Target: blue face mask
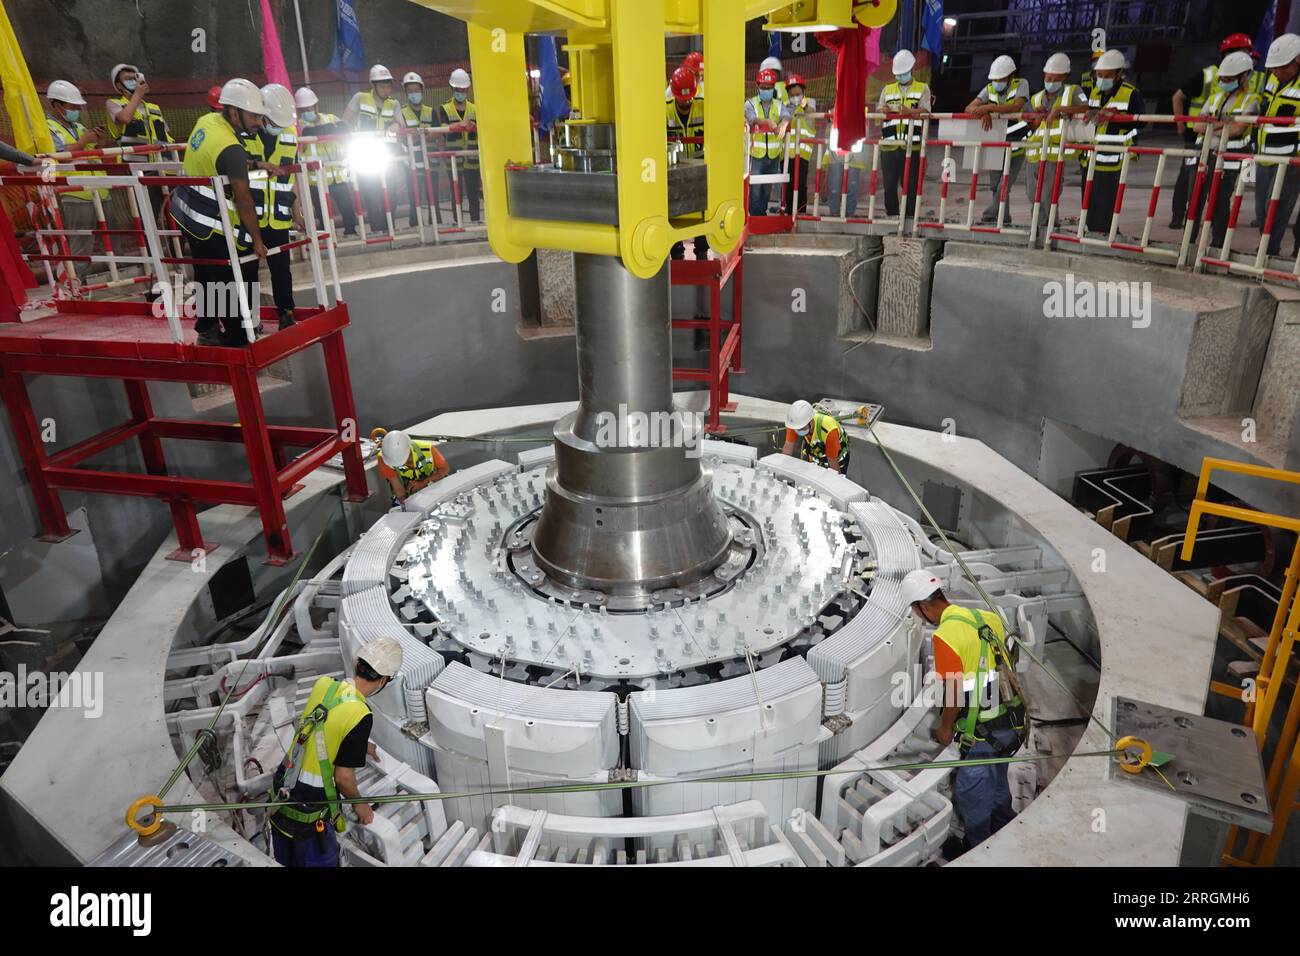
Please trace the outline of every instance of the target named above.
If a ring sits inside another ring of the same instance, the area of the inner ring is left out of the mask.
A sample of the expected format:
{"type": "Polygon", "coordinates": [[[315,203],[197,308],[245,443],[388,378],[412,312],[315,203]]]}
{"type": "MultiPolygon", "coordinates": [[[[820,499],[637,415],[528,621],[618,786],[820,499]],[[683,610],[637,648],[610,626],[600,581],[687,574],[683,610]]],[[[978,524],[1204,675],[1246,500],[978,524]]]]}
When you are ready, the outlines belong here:
{"type": "Polygon", "coordinates": [[[423,97],[421,93],[412,93],[408,95],[408,102],[414,106],[419,106],[422,102],[423,97]]]}
{"type": "Polygon", "coordinates": [[[318,115],[316,111],[303,111],[302,116],[303,120],[308,123],[314,123],[317,119],[318,115]]]}
{"type": "Polygon", "coordinates": [[[453,91],[453,99],[458,103],[464,103],[467,99],[468,94],[464,91],[453,91]]]}
{"type": "Polygon", "coordinates": [[[1051,94],[1057,94],[1061,89],[1063,84],[1058,81],[1053,82],[1045,82],[1044,87],[1045,91],[1051,94]]]}
{"type": "Polygon", "coordinates": [[[71,123],[77,123],[80,116],[80,110],[74,109],[65,110],[64,117],[71,123]]]}
{"type": "Polygon", "coordinates": [[[262,128],[264,131],[273,136],[278,136],[284,131],[284,127],[278,126],[264,121],[262,128]]]}
{"type": "Polygon", "coordinates": [[[761,101],[765,103],[771,101],[774,96],[774,89],[759,89],[758,94],[761,101]]]}
{"type": "Polygon", "coordinates": [[[1007,89],[1008,83],[1005,81],[991,81],[991,87],[994,92],[1001,93],[1007,89]]]}
{"type": "Polygon", "coordinates": [[[1112,89],[1115,82],[1113,78],[1105,77],[1098,77],[1096,81],[1096,86],[1099,91],[1108,91],[1112,89]]]}
{"type": "Polygon", "coordinates": [[[908,73],[898,74],[896,75],[896,79],[899,84],[903,86],[909,85],[912,79],[912,75],[909,71],[908,73]]]}
{"type": "Polygon", "coordinates": [[[1227,80],[1223,79],[1219,79],[1218,84],[1223,91],[1228,92],[1236,91],[1240,84],[1240,80],[1238,79],[1227,80]]]}
{"type": "Polygon", "coordinates": [[[134,92],[137,87],[137,81],[134,79],[127,79],[122,82],[123,87],[129,92],[134,92]]]}

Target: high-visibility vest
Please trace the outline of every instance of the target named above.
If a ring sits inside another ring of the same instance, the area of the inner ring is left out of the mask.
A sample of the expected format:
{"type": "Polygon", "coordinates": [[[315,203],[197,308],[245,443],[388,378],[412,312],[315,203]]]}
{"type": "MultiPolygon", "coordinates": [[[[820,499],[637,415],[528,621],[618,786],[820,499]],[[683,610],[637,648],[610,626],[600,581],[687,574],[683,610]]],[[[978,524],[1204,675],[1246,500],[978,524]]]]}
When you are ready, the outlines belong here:
{"type": "Polygon", "coordinates": [[[395,119],[398,108],[398,101],[391,96],[379,103],[373,91],[362,91],[358,97],[358,114],[356,118],[356,130],[361,131],[384,131],[395,119]]]}
{"type": "MultiPolygon", "coordinates": [[[[1126,147],[1136,144],[1138,132],[1136,128],[1111,130],[1109,121],[1097,124],[1094,139],[1094,155],[1091,161],[1095,161],[1097,171],[1115,171],[1120,169],[1126,147]]],[[[1099,90],[1094,90],[1088,102],[1090,109],[1127,112],[1136,87],[1124,81],[1106,100],[1106,94],[1099,90]]]]}
{"type": "MultiPolygon", "coordinates": [[[[228,184],[219,198],[212,187],[182,185],[173,190],[171,211],[179,226],[194,239],[206,239],[222,232],[218,200],[225,202],[230,220],[235,230],[237,248],[244,249],[251,245],[252,238],[243,227],[230,195],[232,189],[228,184]]],[[[188,177],[212,178],[218,175],[216,161],[220,154],[231,145],[247,150],[234,129],[221,113],[207,112],[198,119],[190,135],[183,165],[183,174],[188,177]]]]}
{"type": "MultiPolygon", "coordinates": [[[[73,146],[86,132],[86,127],[78,121],[69,125],[53,116],[46,116],[47,125],[57,151],[71,150],[73,146]]],[[[79,189],[78,190],[58,193],[60,197],[88,201],[92,199],[92,189],[79,189]]],[[[101,171],[72,173],[76,176],[91,175],[107,175],[101,171]]],[[[93,190],[103,200],[110,194],[107,189],[93,190]]]]}
{"type": "MultiPolygon", "coordinates": [[[[704,105],[702,100],[697,97],[692,100],[684,123],[675,99],[668,101],[665,106],[667,133],[671,136],[698,138],[704,135],[704,105]]],[[[703,154],[703,144],[696,142],[682,143],[682,155],[687,158],[700,158],[703,154]]]]}
{"type": "MultiPolygon", "coordinates": [[[[1217,65],[1206,65],[1202,71],[1202,85],[1198,94],[1189,101],[1187,109],[1189,114],[1194,115],[1200,113],[1205,103],[1217,90],[1218,69],[1217,65]]],[[[1246,90],[1262,97],[1272,80],[1271,74],[1259,71],[1252,71],[1244,85],[1246,90]]]]}
{"type": "MultiPolygon", "coordinates": [[[[1005,136],[1005,140],[1017,145],[1012,146],[1012,157],[1023,155],[1025,151],[1024,140],[1029,131],[1028,122],[1022,118],[1009,121],[1005,136]]],[[[1019,86],[1019,82],[1008,80],[1006,89],[999,94],[994,88],[991,81],[986,88],[989,103],[1000,105],[1010,102],[1016,98],[1015,93],[1019,86]]]]}
{"type": "MultiPolygon", "coordinates": [[[[1045,136],[1047,141],[1046,156],[1050,163],[1058,158],[1067,117],[1058,114],[1053,125],[1047,129],[1047,119],[1040,120],[1040,126],[1027,135],[1025,151],[1028,162],[1033,163],[1039,162],[1039,154],[1043,147],[1045,136]]],[[[1079,88],[1072,84],[1064,84],[1056,96],[1049,100],[1047,90],[1041,90],[1031,96],[1029,104],[1030,111],[1036,113],[1050,113],[1051,109],[1057,106],[1066,107],[1075,105],[1076,92],[1079,88]]],[[[1078,151],[1067,147],[1064,151],[1065,156],[1074,156],[1078,151]]]]}
{"type": "Polygon", "coordinates": [[[279,807],[272,815],[308,824],[327,819],[337,819],[341,811],[334,775],[334,764],[343,741],[371,711],[364,698],[351,682],[322,676],[315,683],[296,726],[292,749],[281,768],[286,788],[290,790],[298,783],[324,790],[327,805],[304,812],[292,806],[279,807]]]}
{"type": "MultiPolygon", "coordinates": [[[[1287,156],[1295,154],[1300,143],[1300,126],[1264,123],[1259,126],[1257,152],[1263,155],[1276,156],[1287,156]]],[[[1261,116],[1267,118],[1281,115],[1290,116],[1300,116],[1300,76],[1286,86],[1275,90],[1268,98],[1261,116]]]]}
{"type": "MultiPolygon", "coordinates": [[[[408,104],[404,104],[400,110],[399,119],[402,125],[409,129],[420,127],[433,127],[435,124],[433,108],[427,104],[421,104],[418,108],[418,112],[408,104]]],[[[424,150],[419,137],[411,136],[404,139],[403,147],[409,154],[416,169],[423,170],[424,166],[423,160],[424,150]]],[[[435,150],[437,144],[429,144],[428,149],[435,150]]]]}
{"type": "MultiPolygon", "coordinates": [[[[169,141],[168,131],[161,109],[155,103],[141,102],[130,120],[124,125],[118,123],[110,110],[107,121],[107,129],[111,137],[121,145],[134,145],[164,143],[169,141]]],[[[129,97],[120,96],[108,100],[113,106],[124,107],[129,103],[129,97]]]]}
{"type": "MultiPolygon", "coordinates": [[[[464,123],[476,123],[476,111],[475,104],[468,100],[460,107],[452,97],[442,105],[449,125],[464,123]]],[[[477,132],[475,130],[449,134],[448,147],[457,150],[477,149],[477,132]]],[[[467,169],[479,169],[479,160],[477,154],[465,157],[458,157],[458,164],[467,169]]]]}
{"type": "Polygon", "coordinates": [[[832,432],[839,429],[839,450],[837,461],[841,473],[846,471],[849,460],[849,441],[847,433],[833,416],[815,410],[809,433],[803,436],[799,454],[803,460],[817,464],[823,467],[829,467],[829,460],[826,447],[826,440],[832,432]]]}
{"type": "MultiPolygon", "coordinates": [[[[816,111],[815,100],[805,97],[804,101],[797,106],[791,104],[790,109],[792,116],[791,128],[796,137],[801,134],[805,137],[811,138],[816,136],[815,122],[807,115],[816,111]]],[[[803,157],[805,161],[810,161],[813,155],[815,144],[806,140],[797,144],[797,153],[803,157]]]]}
{"type": "MultiPolygon", "coordinates": [[[[259,226],[282,231],[290,230],[293,225],[293,213],[295,174],[274,175],[261,171],[262,180],[262,200],[259,209],[259,226]]],[[[287,166],[296,164],[298,160],[298,144],[296,134],[287,128],[277,138],[269,155],[265,155],[265,162],[278,166],[287,166]]],[[[259,134],[257,138],[264,153],[266,146],[259,134]]],[[[255,171],[250,171],[251,181],[255,171]]]]}
{"type": "Polygon", "coordinates": [[[268,182],[270,177],[266,171],[255,168],[255,164],[266,160],[265,146],[258,132],[247,134],[240,132],[238,134],[241,143],[249,158],[249,167],[248,176],[250,192],[252,196],[259,226],[264,226],[267,221],[268,182]]]}
{"type": "Polygon", "coordinates": [[[1005,640],[1005,628],[999,615],[991,611],[950,605],[943,613],[935,635],[957,654],[962,666],[964,699],[957,729],[967,743],[982,739],[975,730],[975,723],[1002,717],[1009,710],[1001,698],[994,641],[1000,643],[1005,640]],[[988,639],[981,637],[980,628],[989,629],[988,639]]]}
{"type": "MultiPolygon", "coordinates": [[[[1201,114],[1221,118],[1230,115],[1254,115],[1258,113],[1259,97],[1249,89],[1239,89],[1229,94],[1218,88],[1202,107],[1201,114]]],[[[1234,153],[1251,152],[1254,135],[1254,127],[1247,125],[1237,137],[1230,134],[1224,146],[1225,152],[1234,153]]],[[[1210,127],[1210,134],[1212,138],[1211,146],[1217,151],[1222,135],[1222,127],[1210,127]]],[[[1241,160],[1224,159],[1223,166],[1224,170],[1236,170],[1241,168],[1241,160]]],[[[1203,129],[1197,134],[1196,141],[1198,145],[1203,143],[1206,133],[1203,129]]]]}
{"type": "MultiPolygon", "coordinates": [[[[751,144],[750,151],[753,158],[777,158],[782,155],[783,143],[775,132],[762,132],[750,129],[751,144]]],[[[780,126],[782,105],[776,96],[765,106],[759,97],[755,96],[749,101],[753,106],[759,119],[766,119],[774,128],[780,126]]]]}
{"type": "MultiPolygon", "coordinates": [[[[883,122],[880,149],[886,151],[902,149],[910,141],[914,148],[920,146],[922,133],[923,119],[890,119],[883,122]]],[[[900,112],[918,109],[928,93],[928,85],[912,80],[905,89],[896,81],[887,84],[883,91],[885,112],[900,112]]]]}
{"type": "MultiPolygon", "coordinates": [[[[411,439],[411,451],[406,462],[396,466],[388,463],[402,482],[405,488],[415,481],[431,477],[437,469],[432,451],[433,442],[411,439]],[[412,454],[415,460],[412,464],[412,454]]],[[[378,462],[383,463],[382,450],[378,457],[378,462]]]]}
{"type": "MultiPolygon", "coordinates": [[[[321,161],[325,176],[326,186],[348,181],[348,173],[342,140],[330,140],[322,143],[314,144],[315,153],[313,157],[310,145],[305,154],[306,158],[315,158],[321,161]]],[[[323,112],[318,112],[315,122],[300,121],[301,128],[311,128],[335,125],[341,122],[337,115],[323,112]]],[[[311,178],[311,185],[315,186],[315,173],[311,178]]]]}

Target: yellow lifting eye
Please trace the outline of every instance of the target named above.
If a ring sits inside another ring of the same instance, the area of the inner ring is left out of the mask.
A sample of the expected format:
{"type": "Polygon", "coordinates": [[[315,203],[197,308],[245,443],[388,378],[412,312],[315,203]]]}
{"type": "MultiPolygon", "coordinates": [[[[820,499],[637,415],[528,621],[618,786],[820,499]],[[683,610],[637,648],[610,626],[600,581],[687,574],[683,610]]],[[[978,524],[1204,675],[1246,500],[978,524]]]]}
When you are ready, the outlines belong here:
{"type": "Polygon", "coordinates": [[[1153,755],[1153,749],[1149,742],[1134,736],[1126,736],[1117,741],[1114,749],[1123,756],[1118,765],[1122,771],[1132,774],[1137,774],[1149,764],[1153,755]],[[1138,753],[1134,758],[1131,751],[1137,749],[1138,753]]]}
{"type": "Polygon", "coordinates": [[[161,828],[163,820],[162,815],[155,810],[163,805],[162,799],[156,795],[146,795],[137,799],[128,807],[125,817],[128,827],[143,836],[151,836],[161,828]],[[139,818],[140,810],[146,806],[155,808],[148,823],[142,822],[139,818]]]}

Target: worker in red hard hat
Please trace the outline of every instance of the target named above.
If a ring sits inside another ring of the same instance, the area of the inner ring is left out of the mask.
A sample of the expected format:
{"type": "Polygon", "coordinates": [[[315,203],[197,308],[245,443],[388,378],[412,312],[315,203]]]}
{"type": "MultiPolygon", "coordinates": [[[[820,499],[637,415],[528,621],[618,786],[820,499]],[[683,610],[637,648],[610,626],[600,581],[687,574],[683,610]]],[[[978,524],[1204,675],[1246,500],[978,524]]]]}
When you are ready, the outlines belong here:
{"type": "Polygon", "coordinates": [[[771,68],[759,70],[756,78],[757,94],[745,102],[744,111],[750,144],[750,169],[749,216],[767,215],[771,186],[770,182],[753,183],[752,177],[769,176],[780,172],[784,147],[784,139],[793,116],[788,105],[776,96],[777,74],[771,68]]]}
{"type": "MultiPolygon", "coordinates": [[[[678,161],[695,161],[703,159],[704,114],[703,101],[698,94],[698,78],[694,71],[686,66],[681,66],[674,71],[670,80],[669,88],[671,96],[665,107],[669,150],[675,152],[678,161]]],[[[694,241],[695,259],[700,260],[707,259],[708,245],[705,237],[696,237],[694,241]]],[[[671,247],[670,254],[672,259],[684,259],[684,243],[678,242],[671,247]]]]}
{"type": "Polygon", "coordinates": [[[788,147],[790,151],[790,181],[782,203],[782,212],[788,212],[794,199],[794,189],[798,189],[797,203],[794,209],[795,216],[804,213],[808,199],[809,173],[815,145],[811,140],[816,137],[816,125],[811,116],[816,110],[816,101],[805,94],[805,80],[799,73],[790,72],[785,80],[791,117],[791,137],[788,147]]]}
{"type": "Polygon", "coordinates": [[[220,112],[222,107],[219,101],[221,90],[221,85],[213,85],[206,94],[206,102],[210,109],[215,112],[220,112]]]}

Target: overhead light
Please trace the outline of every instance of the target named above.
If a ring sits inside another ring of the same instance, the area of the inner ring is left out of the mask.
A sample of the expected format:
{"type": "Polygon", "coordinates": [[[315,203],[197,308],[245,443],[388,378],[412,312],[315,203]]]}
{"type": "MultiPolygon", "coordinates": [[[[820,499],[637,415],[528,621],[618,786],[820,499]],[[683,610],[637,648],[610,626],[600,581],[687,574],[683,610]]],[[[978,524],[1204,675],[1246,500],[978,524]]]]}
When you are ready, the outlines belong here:
{"type": "Polygon", "coordinates": [[[535,79],[540,77],[541,74],[539,69],[530,69],[529,72],[529,76],[535,79]]]}
{"type": "Polygon", "coordinates": [[[349,165],[354,172],[360,175],[377,175],[392,161],[387,142],[383,139],[369,136],[353,136],[348,145],[347,154],[349,165]]]}
{"type": "Polygon", "coordinates": [[[943,21],[943,26],[947,29],[951,30],[955,28],[958,22],[956,18],[952,17],[945,17],[943,21]]]}

